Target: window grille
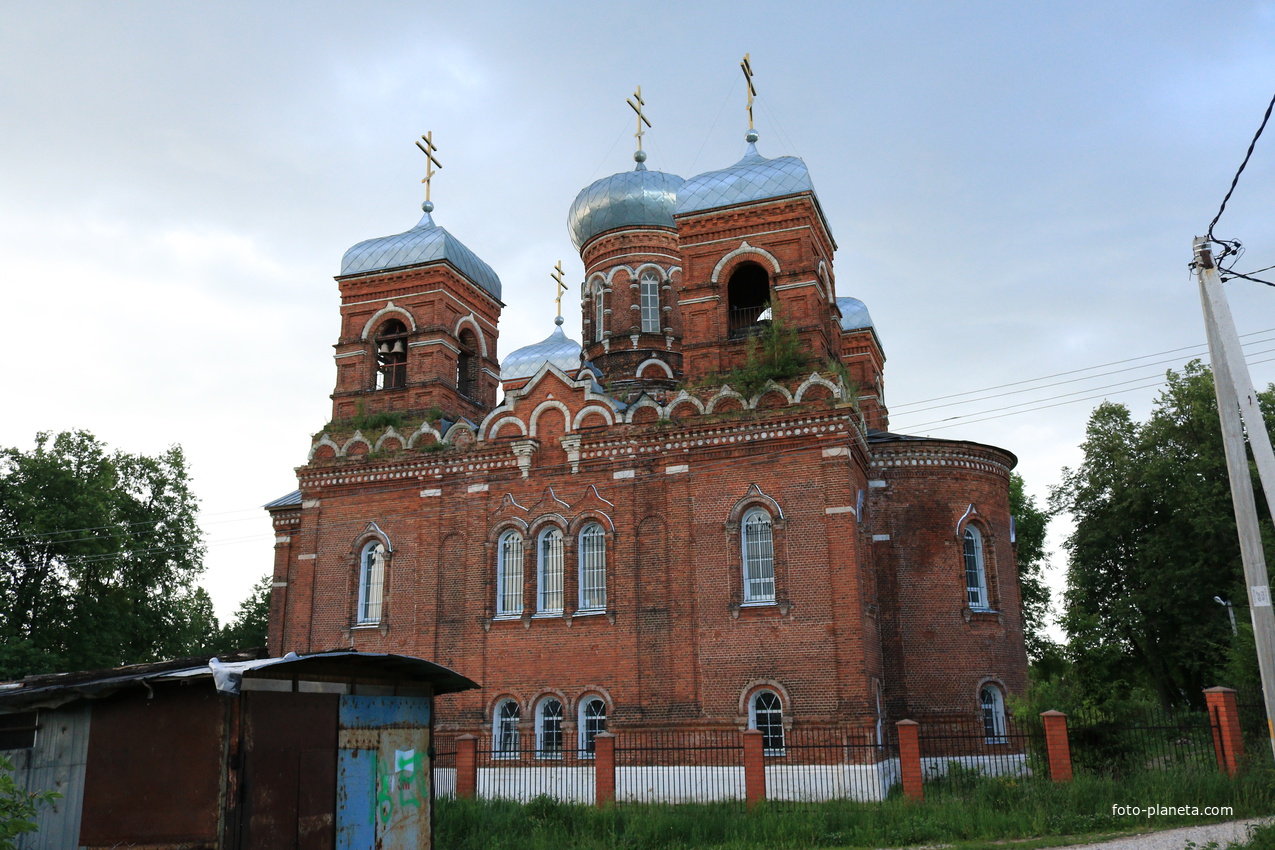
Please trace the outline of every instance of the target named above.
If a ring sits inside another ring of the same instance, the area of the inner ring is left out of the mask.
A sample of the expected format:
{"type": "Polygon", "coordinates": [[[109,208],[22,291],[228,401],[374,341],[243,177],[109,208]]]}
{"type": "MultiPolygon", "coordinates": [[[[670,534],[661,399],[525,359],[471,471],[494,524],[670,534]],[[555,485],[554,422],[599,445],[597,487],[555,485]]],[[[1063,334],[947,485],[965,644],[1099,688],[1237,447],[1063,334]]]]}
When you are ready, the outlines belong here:
{"type": "Polygon", "coordinates": [[[606,606],[606,562],[605,533],[601,525],[591,522],[583,528],[580,534],[579,547],[580,582],[580,610],[603,610],[606,606]]]}
{"type": "Polygon", "coordinates": [[[360,560],[359,596],[357,608],[357,620],[359,625],[379,623],[381,618],[385,559],[385,545],[379,541],[371,541],[363,547],[360,560]]]}
{"type": "Polygon", "coordinates": [[[977,529],[968,525],[964,533],[964,557],[968,605],[974,609],[984,609],[988,607],[983,552],[981,535],[977,529]]]}
{"type": "Polygon", "coordinates": [[[645,272],[640,279],[640,299],[642,332],[647,333],[658,333],[660,329],[659,281],[653,272],[645,272]]]}
{"type": "Polygon", "coordinates": [[[595,753],[595,738],[598,733],[605,731],[607,715],[606,704],[602,699],[594,697],[585,701],[581,713],[580,725],[581,741],[581,749],[587,758],[595,753]]]}
{"type": "Polygon", "coordinates": [[[563,610],[564,600],[563,586],[564,581],[563,535],[561,529],[551,528],[541,533],[539,540],[538,575],[538,611],[542,613],[559,613],[563,610]]]}
{"type": "Polygon", "coordinates": [[[773,543],[773,534],[770,516],[764,510],[756,509],[745,515],[742,528],[744,576],[744,602],[773,602],[775,598],[773,543]]]}
{"type": "Polygon", "coordinates": [[[541,701],[538,707],[537,742],[537,758],[562,758],[563,739],[562,732],[563,710],[561,702],[553,698],[549,698],[541,701]]]}
{"type": "Polygon", "coordinates": [[[782,705],[777,695],[769,691],[760,691],[752,698],[751,727],[762,732],[764,754],[770,756],[784,755],[785,750],[782,705]]]}
{"type": "Polygon", "coordinates": [[[519,727],[520,711],[516,702],[512,700],[505,700],[498,705],[493,724],[493,753],[496,758],[515,759],[519,757],[520,735],[519,727]]]}
{"type": "Polygon", "coordinates": [[[990,685],[983,687],[980,694],[985,737],[987,743],[1003,743],[1007,742],[1006,733],[1006,722],[1003,698],[998,688],[990,685]]]}
{"type": "Polygon", "coordinates": [[[497,615],[514,615],[521,614],[523,606],[523,538],[517,531],[509,531],[501,536],[498,548],[497,585],[497,615]]]}

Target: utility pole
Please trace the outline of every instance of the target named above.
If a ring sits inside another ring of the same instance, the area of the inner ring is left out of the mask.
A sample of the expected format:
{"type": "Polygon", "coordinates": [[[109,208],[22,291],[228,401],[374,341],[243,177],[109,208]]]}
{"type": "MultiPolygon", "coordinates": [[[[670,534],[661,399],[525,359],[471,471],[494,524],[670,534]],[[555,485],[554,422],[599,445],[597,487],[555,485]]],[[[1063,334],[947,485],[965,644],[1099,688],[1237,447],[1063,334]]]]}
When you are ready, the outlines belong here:
{"type": "Polygon", "coordinates": [[[1275,509],[1275,454],[1259,407],[1208,239],[1197,237],[1194,242],[1195,266],[1198,277],[1232,495],[1248,593],[1268,725],[1268,736],[1275,756],[1275,618],[1244,439],[1245,425],[1268,505],[1275,509]]]}

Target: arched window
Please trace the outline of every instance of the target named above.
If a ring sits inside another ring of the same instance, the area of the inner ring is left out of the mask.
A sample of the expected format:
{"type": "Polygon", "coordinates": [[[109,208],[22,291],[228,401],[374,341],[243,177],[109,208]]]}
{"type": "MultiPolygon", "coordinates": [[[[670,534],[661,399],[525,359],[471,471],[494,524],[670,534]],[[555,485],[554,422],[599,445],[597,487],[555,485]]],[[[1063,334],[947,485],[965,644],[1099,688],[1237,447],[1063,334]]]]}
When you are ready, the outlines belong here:
{"type": "Polygon", "coordinates": [[[584,611],[600,611],[606,608],[606,557],[605,532],[599,523],[589,523],[582,528],[579,537],[579,610],[584,611]]]}
{"type": "Polygon", "coordinates": [[[520,710],[517,702],[511,699],[505,699],[496,705],[493,715],[493,757],[501,759],[515,759],[519,757],[520,739],[520,710]]]}
{"type": "Polygon", "coordinates": [[[742,263],[731,275],[727,287],[729,311],[729,332],[732,337],[741,337],[748,336],[759,330],[758,322],[764,310],[769,306],[770,296],[769,278],[765,270],[757,263],[742,263]]]}
{"type": "Polygon", "coordinates": [[[648,270],[641,275],[639,288],[640,298],[642,333],[660,333],[660,313],[659,280],[653,271],[648,270]]]}
{"type": "Polygon", "coordinates": [[[744,597],[746,603],[775,602],[773,534],[770,514],[760,508],[754,508],[746,513],[741,524],[744,597]]]}
{"type": "Polygon", "coordinates": [[[603,290],[603,285],[600,283],[595,286],[593,293],[595,319],[594,323],[595,341],[599,342],[603,341],[605,316],[603,290]]]}
{"type": "Polygon", "coordinates": [[[594,740],[597,734],[606,730],[607,708],[605,701],[595,695],[582,700],[579,711],[578,725],[581,755],[586,758],[592,757],[595,752],[595,744],[594,740]]]}
{"type": "Polygon", "coordinates": [[[497,585],[497,616],[521,615],[523,607],[523,538],[519,532],[510,529],[500,536],[498,546],[497,585]]]}
{"type": "Polygon", "coordinates": [[[753,695],[749,702],[749,728],[756,729],[762,732],[764,754],[770,756],[784,755],[785,751],[782,704],[777,694],[768,690],[760,690],[753,695]]]}
{"type": "Polygon", "coordinates": [[[971,524],[966,527],[964,534],[964,560],[968,606],[972,609],[986,609],[990,607],[988,599],[982,540],[981,532],[971,524]]]}
{"type": "Polygon", "coordinates": [[[561,758],[563,745],[562,723],[563,719],[563,705],[557,698],[548,697],[541,700],[536,706],[536,750],[538,758],[561,758]]]}
{"type": "Polygon", "coordinates": [[[466,328],[459,333],[458,340],[460,350],[457,356],[457,369],[456,386],[459,393],[468,398],[477,398],[479,386],[479,343],[475,333],[472,329],[466,328]]]}
{"type": "Polygon", "coordinates": [[[367,543],[361,550],[357,615],[357,624],[362,625],[378,624],[381,618],[386,546],[379,540],[374,540],[367,543]]]}
{"type": "Polygon", "coordinates": [[[407,355],[406,350],[407,328],[403,322],[397,319],[391,319],[382,324],[374,338],[378,365],[376,389],[400,388],[406,385],[406,375],[407,355]]]}
{"type": "Polygon", "coordinates": [[[982,687],[980,694],[980,700],[985,737],[987,743],[1006,743],[1006,721],[1004,701],[1003,696],[999,688],[991,684],[987,684],[982,687]]]}
{"type": "Polygon", "coordinates": [[[555,527],[549,527],[540,533],[538,540],[538,561],[537,580],[538,590],[537,609],[540,614],[562,613],[564,602],[563,584],[564,577],[563,534],[561,530],[555,527]]]}

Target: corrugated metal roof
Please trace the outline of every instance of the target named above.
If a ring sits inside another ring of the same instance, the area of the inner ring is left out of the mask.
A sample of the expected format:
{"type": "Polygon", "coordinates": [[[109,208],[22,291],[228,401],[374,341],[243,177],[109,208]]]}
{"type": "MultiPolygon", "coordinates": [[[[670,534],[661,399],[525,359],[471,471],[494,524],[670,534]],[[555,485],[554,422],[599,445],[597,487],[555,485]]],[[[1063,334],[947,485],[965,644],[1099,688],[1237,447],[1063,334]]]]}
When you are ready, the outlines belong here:
{"type": "Polygon", "coordinates": [[[265,509],[298,505],[302,503],[301,491],[298,489],[263,505],[265,509]]]}
{"type": "Polygon", "coordinates": [[[499,300],[502,289],[499,278],[492,268],[446,230],[434,224],[430,212],[426,212],[416,226],[405,232],[363,241],[349,248],[342,259],[341,276],[408,267],[446,260],[463,275],[499,300]]]}
{"type": "Polygon", "coordinates": [[[865,304],[861,301],[852,297],[840,297],[835,300],[842,314],[841,327],[843,331],[855,330],[874,327],[873,321],[865,304]]]}
{"type": "Polygon", "coordinates": [[[658,171],[649,171],[640,161],[635,170],[616,174],[596,181],[581,191],[571,205],[568,216],[568,228],[577,251],[591,238],[606,231],[624,227],[655,226],[674,228],[673,214],[677,201],[677,193],[684,180],[679,176],[658,171]]]}
{"type": "Polygon", "coordinates": [[[507,381],[534,376],[545,362],[550,363],[570,375],[581,366],[580,356],[582,348],[580,344],[567,337],[559,324],[550,336],[539,342],[516,350],[503,360],[501,366],[501,381],[507,381]]]}
{"type": "Polygon", "coordinates": [[[746,154],[740,161],[725,169],[703,173],[687,180],[678,191],[676,214],[683,214],[807,192],[815,193],[806,164],[798,157],[786,156],[770,159],[761,156],[753,143],[749,142],[746,154]]]}

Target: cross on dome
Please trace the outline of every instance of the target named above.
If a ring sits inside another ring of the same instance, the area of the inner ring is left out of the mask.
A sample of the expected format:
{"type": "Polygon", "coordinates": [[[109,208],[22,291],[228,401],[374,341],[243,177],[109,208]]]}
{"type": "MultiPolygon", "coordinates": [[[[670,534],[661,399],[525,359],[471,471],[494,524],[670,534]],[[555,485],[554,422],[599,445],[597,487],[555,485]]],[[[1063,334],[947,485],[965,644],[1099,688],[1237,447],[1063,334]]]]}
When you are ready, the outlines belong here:
{"type": "Polygon", "coordinates": [[[421,136],[421,140],[414,143],[427,156],[426,171],[426,176],[420,181],[426,185],[426,199],[423,207],[427,213],[432,211],[433,205],[430,199],[430,182],[434,174],[433,166],[441,169],[441,164],[435,156],[437,149],[432,140],[432,130],[421,136]]]}
{"type": "Polygon", "coordinates": [[[637,150],[634,157],[640,164],[646,157],[642,148],[643,124],[650,129],[651,123],[643,112],[644,102],[641,95],[641,88],[639,84],[632,98],[625,100],[637,115],[637,127],[635,135],[637,142],[637,150]]]}

